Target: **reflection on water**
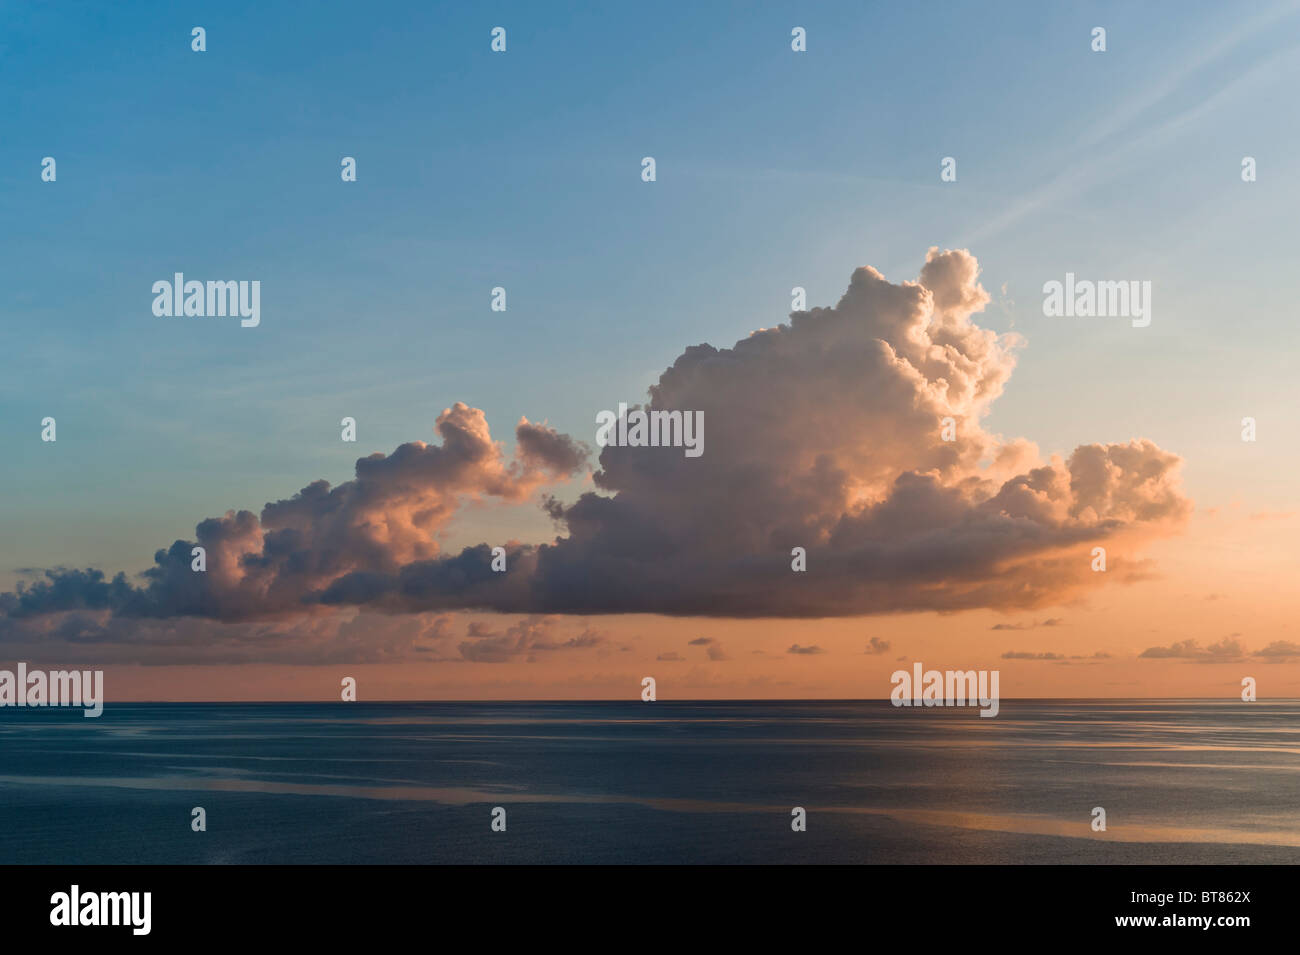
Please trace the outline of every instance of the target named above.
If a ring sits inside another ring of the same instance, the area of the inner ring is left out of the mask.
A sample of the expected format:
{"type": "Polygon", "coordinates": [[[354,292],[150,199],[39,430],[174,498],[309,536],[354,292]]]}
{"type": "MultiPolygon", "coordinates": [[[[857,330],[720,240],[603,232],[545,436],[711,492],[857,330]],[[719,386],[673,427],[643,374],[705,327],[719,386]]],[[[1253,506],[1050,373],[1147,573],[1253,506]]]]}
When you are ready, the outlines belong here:
{"type": "Polygon", "coordinates": [[[94,721],[73,710],[0,709],[0,861],[79,863],[140,862],[680,862],[1300,862],[1300,702],[1129,701],[1004,701],[998,719],[978,719],[978,710],[894,708],[883,702],[587,703],[116,704],[94,721]],[[190,808],[207,809],[208,832],[190,832],[190,808]],[[490,809],[507,807],[507,832],[490,832],[490,809]],[[808,831],[790,832],[790,809],[808,810],[808,831]],[[1091,831],[1092,808],[1106,808],[1108,831],[1091,831]]]}

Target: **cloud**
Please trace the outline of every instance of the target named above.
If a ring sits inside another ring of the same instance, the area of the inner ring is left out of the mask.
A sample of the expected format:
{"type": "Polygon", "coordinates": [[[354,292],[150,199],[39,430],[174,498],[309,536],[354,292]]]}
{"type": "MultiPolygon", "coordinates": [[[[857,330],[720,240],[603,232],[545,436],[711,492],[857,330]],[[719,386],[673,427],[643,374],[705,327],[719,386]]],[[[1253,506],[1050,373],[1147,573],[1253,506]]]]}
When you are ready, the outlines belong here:
{"type": "Polygon", "coordinates": [[[601,633],[588,629],[566,640],[555,635],[562,622],[556,617],[531,616],[516,623],[503,632],[498,633],[480,622],[474,622],[467,628],[466,639],[458,645],[461,657],[469,662],[504,663],[523,657],[535,663],[537,653],[592,648],[605,643],[607,638],[601,633]]]}
{"type": "MultiPolygon", "coordinates": [[[[229,622],[290,620],[353,607],[395,614],[477,609],[528,615],[625,613],[798,618],[986,608],[1007,611],[1046,606],[1108,582],[1141,579],[1136,548],[1151,535],[1175,531],[1191,510],[1178,485],[1179,458],[1145,439],[1079,446],[1069,456],[1042,459],[1033,443],[987,433],[980,423],[1013,374],[1021,339],[979,327],[972,318],[989,301],[971,253],[930,249],[918,280],[894,285],[871,267],[857,268],[837,305],[792,314],[787,323],[755,332],[732,347],[688,346],[650,389],[648,408],[703,412],[704,454],[688,458],[678,448],[605,446],[590,491],[565,504],[554,488],[582,467],[587,447],[549,427],[520,420],[511,459],[491,437],[483,411],[458,403],[437,418],[438,446],[416,441],[357,461],[355,478],[336,487],[319,480],[257,512],[235,511],[199,522],[195,538],[159,550],[138,583],[92,569],[53,569],[41,580],[0,596],[0,640],[30,637],[40,618],[93,611],[137,621],[186,617],[229,622]],[[539,494],[561,533],[552,543],[506,543],[507,571],[497,573],[489,543],[442,554],[436,534],[469,501],[526,501],[539,494]],[[1091,574],[1089,548],[1106,543],[1112,573],[1091,574]],[[794,573],[790,565],[792,547],[806,548],[807,572],[794,573]],[[207,573],[190,570],[194,546],[207,549],[207,573]],[[954,419],[955,440],[942,439],[945,418],[954,419]]],[[[506,633],[494,643],[467,637],[468,653],[484,660],[510,652],[506,633]]]]}
{"type": "Polygon", "coordinates": [[[918,610],[1009,609],[1049,605],[1104,580],[1090,570],[1090,545],[1111,541],[1109,580],[1126,576],[1131,550],[1143,536],[1176,528],[1191,510],[1178,487],[1179,458],[1146,440],[1080,446],[1067,458],[1041,461],[1032,443],[990,436],[979,423],[1010,377],[1019,341],[975,326],[970,314],[987,300],[969,253],[931,251],[919,282],[891,284],[872,268],[858,269],[837,306],[792,314],[789,324],[761,330],[727,350],[701,344],[687,348],[650,390],[650,408],[703,412],[704,454],[692,459],[670,448],[606,446],[600,453],[595,489],[568,505],[552,499],[548,509],[567,533],[553,543],[521,550],[511,564],[524,581],[465,591],[450,584],[447,559],[408,566],[377,599],[393,608],[444,608],[475,600],[501,610],[586,613],[653,612],[684,615],[822,617],[918,610]],[[793,547],[807,549],[808,571],[797,575],[789,566],[793,547]],[[957,440],[942,440],[941,420],[954,418],[957,440]]]}
{"type": "Polygon", "coordinates": [[[497,663],[541,659],[543,655],[608,651],[612,644],[607,634],[569,618],[535,615],[514,619],[494,615],[491,623],[480,620],[465,622],[459,614],[380,614],[347,608],[328,614],[267,621],[224,622],[190,618],[129,618],[102,611],[77,611],[23,619],[21,628],[8,632],[4,652],[16,659],[71,659],[81,663],[164,664],[295,663],[497,663]]]}
{"type": "Polygon", "coordinates": [[[1063,624],[1062,618],[1048,618],[1040,622],[1037,621],[1026,624],[1021,624],[999,623],[989,628],[994,631],[1015,631],[1031,629],[1039,627],[1055,627],[1063,624]]]}
{"type": "Polygon", "coordinates": [[[453,614],[385,615],[347,609],[334,614],[284,620],[231,623],[193,618],[128,618],[105,610],[78,611],[29,617],[4,630],[5,653],[16,659],[68,659],[78,663],[182,664],[271,663],[377,663],[418,661],[423,663],[464,662],[457,650],[453,614]]]}
{"type": "Polygon", "coordinates": [[[891,642],[876,637],[872,637],[865,651],[867,654],[876,655],[887,653],[891,648],[891,642]]]}
{"type": "Polygon", "coordinates": [[[1017,660],[1060,661],[1068,659],[1065,655],[1051,652],[1039,652],[1007,651],[1002,654],[1002,659],[1017,660]]]}
{"type": "MultiPolygon", "coordinates": [[[[51,569],[43,579],[0,598],[0,607],[13,619],[61,611],[109,609],[130,617],[190,616],[232,621],[301,615],[326,592],[335,594],[337,604],[367,604],[371,584],[410,565],[440,557],[436,534],[468,500],[522,501],[542,486],[561,480],[579,468],[587,453],[583,445],[542,425],[522,419],[516,429],[515,457],[507,461],[499,444],[492,440],[483,412],[460,403],[440,414],[435,425],[443,444],[406,443],[387,456],[377,453],[356,461],[356,478],[333,488],[322,479],[309,484],[292,497],[267,504],[259,515],[243,510],[199,522],[194,541],[178,541],[156,553],[140,587],[128,583],[122,573],[109,580],[100,570],[51,569]],[[206,551],[206,572],[194,572],[192,550],[197,545],[206,551]]],[[[478,570],[491,573],[491,549],[485,544],[443,565],[449,585],[478,570]]]]}
{"type": "Polygon", "coordinates": [[[793,644],[785,653],[800,655],[814,655],[826,653],[824,649],[817,645],[805,646],[801,646],[798,644],[793,644]]]}
{"type": "Polygon", "coordinates": [[[1255,655],[1262,658],[1284,658],[1296,656],[1300,656],[1300,644],[1290,641],[1279,640],[1274,641],[1258,651],[1255,655]]]}
{"type": "Polygon", "coordinates": [[[1226,662],[1242,658],[1248,653],[1238,639],[1239,634],[1234,634],[1206,647],[1201,647],[1196,639],[1177,641],[1167,647],[1151,647],[1139,654],[1139,658],[1192,660],[1199,662],[1226,662]]]}
{"type": "Polygon", "coordinates": [[[1140,654],[1139,658],[1156,659],[1172,659],[1186,662],[1205,663],[1237,662],[1249,658],[1266,663],[1285,662],[1300,655],[1300,643],[1284,640],[1275,640],[1258,650],[1250,651],[1239,641],[1240,634],[1235,633],[1203,648],[1193,639],[1178,641],[1167,647],[1151,647],[1140,654]]]}

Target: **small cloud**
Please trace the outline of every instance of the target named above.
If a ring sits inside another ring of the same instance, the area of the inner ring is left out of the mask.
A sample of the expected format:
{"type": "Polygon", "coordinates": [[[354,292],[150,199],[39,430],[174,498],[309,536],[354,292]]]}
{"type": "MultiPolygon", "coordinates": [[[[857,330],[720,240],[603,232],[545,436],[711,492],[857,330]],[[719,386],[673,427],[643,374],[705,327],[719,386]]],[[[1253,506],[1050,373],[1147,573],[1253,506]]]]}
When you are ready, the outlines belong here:
{"type": "Polygon", "coordinates": [[[994,631],[1015,631],[1033,629],[1039,627],[1054,627],[1062,625],[1064,622],[1062,618],[1048,618],[1042,621],[1037,621],[1024,624],[998,623],[989,628],[994,631]]]}
{"type": "Polygon", "coordinates": [[[527,662],[538,662],[538,652],[548,652],[589,649],[603,646],[609,641],[605,633],[587,628],[577,635],[564,639],[556,633],[559,623],[556,617],[530,616],[500,633],[477,621],[470,622],[466,630],[466,639],[459,644],[460,656],[469,662],[486,663],[505,663],[517,658],[523,658],[527,662]]]}
{"type": "Polygon", "coordinates": [[[827,652],[819,646],[814,645],[803,647],[797,644],[793,644],[786,652],[790,654],[806,655],[821,654],[827,652]]]}
{"type": "Polygon", "coordinates": [[[1241,634],[1235,633],[1220,641],[1207,647],[1207,652],[1215,656],[1239,656],[1247,652],[1237,638],[1241,634]]]}
{"type": "Polygon", "coordinates": [[[891,642],[883,640],[876,637],[872,637],[864,653],[871,655],[878,655],[886,653],[891,649],[891,642]]]}
{"type": "Polygon", "coordinates": [[[1292,641],[1278,640],[1271,643],[1257,652],[1255,656],[1266,658],[1275,658],[1300,656],[1300,645],[1292,641]]]}
{"type": "Polygon", "coordinates": [[[1142,652],[1138,657],[1152,659],[1172,659],[1191,660],[1199,662],[1217,662],[1235,659],[1245,656],[1247,652],[1238,639],[1239,634],[1234,633],[1215,643],[1203,648],[1199,644],[1195,639],[1177,641],[1167,647],[1151,647],[1142,652]]]}
{"type": "Polygon", "coordinates": [[[1008,651],[1002,654],[1002,659],[1028,660],[1051,661],[1059,661],[1066,660],[1065,655],[1048,652],[1038,653],[1018,651],[1008,651]]]}
{"type": "Polygon", "coordinates": [[[680,662],[684,659],[679,654],[674,651],[659,654],[656,659],[660,662],[680,662]]]}
{"type": "Polygon", "coordinates": [[[1161,659],[1178,659],[1196,657],[1204,654],[1197,641],[1192,639],[1176,642],[1167,647],[1149,647],[1139,655],[1140,658],[1161,659]]]}
{"type": "Polygon", "coordinates": [[[714,643],[713,638],[701,637],[689,641],[688,645],[695,646],[702,646],[714,643]]]}

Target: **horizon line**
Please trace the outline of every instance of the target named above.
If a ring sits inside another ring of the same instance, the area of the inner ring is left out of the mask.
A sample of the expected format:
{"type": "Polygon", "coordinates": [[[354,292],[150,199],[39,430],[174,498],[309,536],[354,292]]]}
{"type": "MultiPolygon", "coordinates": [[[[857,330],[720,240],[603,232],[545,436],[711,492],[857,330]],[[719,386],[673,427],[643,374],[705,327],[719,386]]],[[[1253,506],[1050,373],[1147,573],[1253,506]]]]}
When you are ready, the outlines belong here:
{"type": "MultiPolygon", "coordinates": [[[[332,703],[351,705],[359,703],[406,704],[431,703],[545,703],[568,704],[611,703],[849,703],[890,703],[892,698],[679,698],[648,701],[620,698],[512,698],[508,699],[474,698],[375,699],[347,701],[336,699],[296,699],[288,700],[266,699],[250,700],[228,699],[197,700],[160,699],[116,700],[116,704],[182,704],[205,705],[240,704],[295,704],[314,705],[332,703]]],[[[1115,702],[1207,702],[1238,703],[1246,701],[1231,697],[1118,697],[1001,697],[999,703],[1027,702],[1086,703],[1115,702]]],[[[73,709],[78,708],[43,704],[22,706],[3,704],[0,709],[73,709]]],[[[896,707],[902,709],[948,709],[979,708],[972,706],[936,705],[928,707],[924,706],[896,707]]],[[[1300,697],[1275,697],[1250,702],[1300,702],[1300,697]]]]}

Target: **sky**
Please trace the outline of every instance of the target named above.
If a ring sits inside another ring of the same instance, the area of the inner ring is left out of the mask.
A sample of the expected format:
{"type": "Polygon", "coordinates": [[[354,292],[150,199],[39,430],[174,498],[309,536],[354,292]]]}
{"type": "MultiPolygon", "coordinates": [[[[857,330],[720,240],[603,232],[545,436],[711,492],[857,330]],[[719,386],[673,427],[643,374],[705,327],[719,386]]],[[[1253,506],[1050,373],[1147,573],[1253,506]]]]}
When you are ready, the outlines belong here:
{"type": "Polygon", "coordinates": [[[352,674],[363,698],[634,698],[652,674],[663,698],[886,697],[896,667],[1000,668],[1003,696],[1232,696],[1253,675],[1263,696],[1300,696],[1300,636],[1295,631],[1296,275],[1289,251],[1300,194],[1300,134],[1286,118],[1300,75],[1300,4],[947,4],[941,13],[892,4],[717,4],[687,9],[569,4],[222,5],[140,3],[110,10],[79,4],[0,6],[0,177],[0,314],[0,659],[107,667],[110,694],[137,699],[330,699],[352,674]],[[596,413],[645,402],[704,411],[706,452],[595,447],[596,413]],[[155,316],[151,287],[175,274],[261,282],[261,323],[155,316]],[[1044,315],[1043,284],[1079,278],[1151,282],[1151,322],[1044,315]],[[199,580],[169,547],[206,542],[214,564],[199,580]],[[511,571],[482,577],[489,546],[507,547],[511,571]],[[957,442],[936,440],[943,411],[961,420],[957,442]],[[795,577],[789,551],[807,538],[809,570],[795,577]],[[1088,567],[1095,545],[1109,548],[1106,573],[1088,567]],[[792,318],[792,288],[806,289],[806,314],[792,318]],[[340,180],[341,157],[356,158],[357,181],[340,180]],[[343,417],[357,421],[356,443],[339,440],[343,417]],[[494,26],[507,29],[507,50],[491,51],[494,26]],[[57,420],[57,441],[41,441],[43,418],[57,420]],[[806,29],[807,51],[791,50],[792,28],[806,29]],[[206,29],[206,51],[191,50],[192,27],[206,29]],[[507,289],[507,310],[491,310],[493,288],[507,289]],[[294,497],[321,480],[336,493],[294,497]]]}

